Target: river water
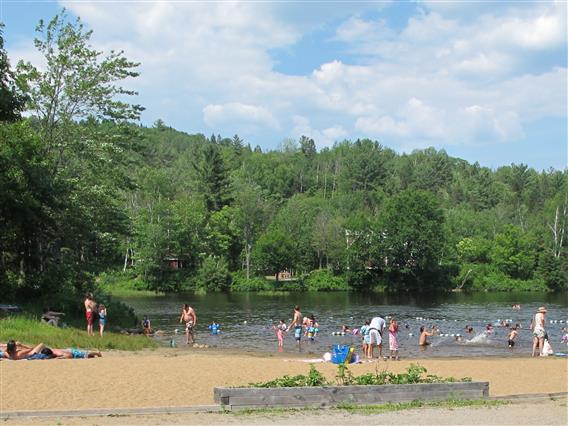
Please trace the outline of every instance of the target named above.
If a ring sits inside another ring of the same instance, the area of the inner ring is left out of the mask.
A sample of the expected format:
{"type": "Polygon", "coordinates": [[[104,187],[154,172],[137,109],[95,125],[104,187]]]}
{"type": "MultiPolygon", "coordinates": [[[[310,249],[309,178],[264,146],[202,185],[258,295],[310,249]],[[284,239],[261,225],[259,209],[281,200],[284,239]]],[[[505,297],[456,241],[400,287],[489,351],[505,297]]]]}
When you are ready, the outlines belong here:
{"type": "MultiPolygon", "coordinates": [[[[283,319],[287,324],[291,321],[294,305],[298,304],[304,316],[314,315],[319,324],[320,332],[314,342],[302,338],[301,352],[313,357],[330,351],[333,344],[353,344],[360,347],[361,337],[354,335],[332,335],[344,324],[354,329],[363,325],[365,320],[374,316],[395,316],[399,324],[400,356],[407,358],[469,356],[526,356],[531,354],[532,335],[529,329],[531,319],[539,306],[547,306],[547,330],[552,346],[556,352],[568,352],[566,345],[560,343],[563,327],[568,327],[568,294],[512,293],[457,293],[430,295],[420,294],[369,294],[336,292],[332,293],[292,293],[285,295],[261,295],[254,293],[211,294],[205,295],[186,294],[117,298],[131,306],[139,317],[149,315],[154,330],[163,330],[165,335],[155,338],[167,346],[173,339],[177,347],[185,347],[184,327],[179,321],[182,304],[189,303],[197,313],[196,339],[198,343],[224,349],[257,352],[277,352],[277,341],[272,325],[283,319]],[[507,328],[495,326],[493,335],[486,335],[483,331],[488,323],[497,323],[503,320],[522,325],[515,348],[511,351],[507,346],[507,328]],[[419,327],[423,325],[429,327],[437,325],[442,335],[430,337],[431,345],[422,351],[418,344],[419,327]],[[221,334],[214,336],[209,335],[207,327],[214,319],[221,324],[221,334]],[[463,330],[467,324],[474,328],[474,334],[468,334],[463,330]],[[464,342],[456,341],[456,334],[463,336],[464,342]],[[512,309],[513,304],[521,304],[521,310],[512,309]]],[[[285,336],[284,353],[299,352],[292,333],[285,336]]]]}

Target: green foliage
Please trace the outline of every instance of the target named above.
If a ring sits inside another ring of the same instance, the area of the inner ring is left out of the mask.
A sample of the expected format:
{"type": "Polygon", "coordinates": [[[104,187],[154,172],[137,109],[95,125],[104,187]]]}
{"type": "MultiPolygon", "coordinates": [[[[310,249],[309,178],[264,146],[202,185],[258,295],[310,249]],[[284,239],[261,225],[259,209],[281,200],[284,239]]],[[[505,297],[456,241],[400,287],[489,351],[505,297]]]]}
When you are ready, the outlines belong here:
{"type": "Polygon", "coordinates": [[[359,376],[353,376],[344,364],[339,364],[337,378],[339,384],[346,385],[373,385],[396,384],[438,383],[471,382],[472,378],[465,377],[458,380],[452,377],[445,378],[434,375],[427,375],[426,368],[417,364],[412,364],[408,367],[406,372],[397,374],[385,371],[364,374],[359,376]]]}
{"type": "Polygon", "coordinates": [[[466,237],[457,244],[457,252],[460,260],[464,262],[470,262],[485,263],[489,261],[489,255],[491,248],[491,242],[484,238],[478,238],[466,237]]]}
{"type": "Polygon", "coordinates": [[[285,387],[295,387],[318,386],[324,386],[328,384],[327,380],[319,372],[311,363],[308,375],[302,375],[290,376],[286,375],[280,378],[265,382],[251,383],[248,386],[262,388],[285,387]]]}
{"type": "Polygon", "coordinates": [[[502,233],[495,235],[495,242],[491,254],[491,259],[493,263],[499,270],[513,278],[523,279],[527,279],[531,278],[535,268],[536,260],[536,241],[529,233],[523,233],[521,229],[512,225],[507,225],[502,233]]]}
{"type": "Polygon", "coordinates": [[[209,256],[204,259],[195,279],[196,283],[196,291],[200,292],[200,293],[225,291],[229,289],[231,277],[230,276],[227,263],[223,258],[213,256],[209,256]]]}
{"type": "Polygon", "coordinates": [[[262,235],[259,239],[253,253],[253,259],[259,270],[266,272],[272,275],[276,275],[285,270],[291,266],[295,256],[294,247],[294,243],[292,237],[288,234],[278,230],[274,230],[262,235]]]}
{"type": "Polygon", "coordinates": [[[8,57],[4,47],[4,41],[3,34],[4,24],[0,21],[0,122],[7,122],[14,121],[20,118],[26,99],[16,85],[14,72],[11,69],[8,57]]]}
{"type": "Polygon", "coordinates": [[[319,269],[321,270],[312,271],[308,276],[303,279],[307,291],[348,291],[350,289],[344,277],[335,275],[330,271],[326,269],[319,269]]]}
{"type": "MultiPolygon", "coordinates": [[[[64,328],[60,328],[41,323],[38,318],[26,316],[10,316],[0,320],[0,341],[6,341],[14,339],[28,345],[35,345],[41,342],[51,347],[60,348],[79,347],[77,348],[104,350],[112,349],[123,350],[140,350],[146,348],[155,348],[158,346],[155,341],[144,336],[129,336],[105,331],[104,338],[87,336],[84,330],[70,327],[64,328]]],[[[110,317],[112,322],[112,312],[110,307],[109,309],[110,317]]]]}
{"type": "Polygon", "coordinates": [[[431,147],[400,155],[372,140],[344,141],[317,152],[318,141],[305,136],[284,141],[279,151],[252,150],[241,137],[179,133],[159,119],[152,128],[133,125],[143,108],[127,101],[136,93],[121,86],[137,75],[138,64],[128,60],[122,52],[99,53],[90,43],[92,32],[63,11],[47,23],[40,22],[35,43],[43,64],[19,63],[15,71],[10,68],[0,27],[0,299],[8,301],[47,297],[78,301],[85,291],[95,289],[94,277],[106,270],[129,269],[144,284],[115,283],[111,292],[144,289],[161,292],[192,290],[202,292],[227,290],[229,274],[244,270],[247,281],[237,277],[232,290],[273,291],[254,275],[274,275],[287,269],[299,277],[309,274],[305,281],[274,282],[274,290],[447,290],[452,285],[474,290],[564,290],[568,286],[566,255],[568,216],[568,170],[536,171],[520,163],[493,170],[452,157],[431,147]]]}
{"type": "Polygon", "coordinates": [[[487,264],[466,264],[462,266],[460,274],[456,278],[454,282],[457,288],[468,275],[463,288],[468,290],[481,291],[493,290],[494,291],[535,291],[539,292],[546,291],[550,287],[547,287],[544,280],[537,278],[526,280],[512,278],[501,271],[497,270],[495,266],[487,264]]]}
{"type": "Polygon", "coordinates": [[[137,277],[132,277],[129,273],[108,271],[102,273],[97,276],[97,286],[100,291],[111,296],[127,297],[150,295],[156,295],[158,292],[149,290],[146,282],[137,277]]]}
{"type": "Polygon", "coordinates": [[[443,222],[444,218],[440,203],[431,193],[420,191],[405,190],[390,199],[374,233],[373,237],[377,242],[376,249],[373,254],[373,266],[384,270],[394,286],[415,287],[422,289],[426,289],[441,276],[441,263],[444,244],[443,222]]]}
{"type": "Polygon", "coordinates": [[[232,277],[232,282],[230,286],[230,292],[252,292],[269,291],[273,289],[273,285],[265,279],[258,277],[254,277],[247,279],[246,274],[241,271],[233,274],[232,277]]]}
{"type": "MultiPolygon", "coordinates": [[[[427,375],[427,369],[417,364],[411,364],[404,373],[397,374],[385,371],[365,374],[358,376],[352,375],[346,364],[342,363],[337,365],[336,381],[338,385],[373,385],[396,384],[437,383],[471,382],[471,378],[465,377],[458,380],[452,377],[445,378],[434,375],[427,375]]],[[[266,388],[275,387],[325,386],[330,384],[315,368],[311,363],[309,375],[285,376],[270,381],[257,383],[250,383],[249,386],[266,388]]]]}
{"type": "Polygon", "coordinates": [[[546,287],[555,291],[563,291],[568,290],[568,262],[565,256],[563,257],[555,257],[549,252],[543,251],[540,256],[539,265],[537,272],[537,275],[543,282],[546,287]]]}

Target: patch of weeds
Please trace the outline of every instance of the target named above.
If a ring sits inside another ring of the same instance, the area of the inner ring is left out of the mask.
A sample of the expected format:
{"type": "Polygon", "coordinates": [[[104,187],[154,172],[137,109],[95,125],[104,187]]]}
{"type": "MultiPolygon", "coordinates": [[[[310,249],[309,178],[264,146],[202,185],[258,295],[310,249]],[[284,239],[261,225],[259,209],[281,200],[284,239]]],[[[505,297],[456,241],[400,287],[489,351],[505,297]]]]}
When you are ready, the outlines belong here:
{"type": "Polygon", "coordinates": [[[449,409],[465,407],[475,407],[480,408],[500,406],[509,403],[505,401],[479,399],[473,400],[451,399],[441,401],[427,402],[416,400],[410,402],[392,403],[377,405],[367,405],[341,404],[332,409],[342,410],[359,414],[378,414],[386,412],[392,412],[420,408],[444,408],[449,409]]]}
{"type": "Polygon", "coordinates": [[[248,386],[260,388],[270,388],[293,387],[304,387],[309,386],[314,387],[327,385],[328,383],[324,376],[311,364],[310,366],[310,370],[307,376],[303,375],[290,376],[286,375],[280,378],[265,382],[249,383],[248,386]]]}

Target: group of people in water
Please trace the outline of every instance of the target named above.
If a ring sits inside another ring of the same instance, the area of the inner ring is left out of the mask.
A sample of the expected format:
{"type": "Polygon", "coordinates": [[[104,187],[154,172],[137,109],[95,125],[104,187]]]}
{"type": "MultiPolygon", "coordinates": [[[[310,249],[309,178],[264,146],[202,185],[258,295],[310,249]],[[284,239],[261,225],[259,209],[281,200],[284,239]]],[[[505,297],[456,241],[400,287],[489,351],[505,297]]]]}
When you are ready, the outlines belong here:
{"type": "MultiPolygon", "coordinates": [[[[377,347],[379,359],[383,357],[383,343],[388,335],[389,358],[399,360],[399,325],[396,318],[387,316],[388,321],[379,316],[368,320],[359,328],[351,328],[344,324],[340,331],[332,332],[332,335],[359,335],[362,340],[362,348],[364,356],[368,359],[374,358],[377,347]]],[[[300,347],[302,336],[306,336],[310,341],[314,340],[320,330],[317,322],[313,314],[306,317],[302,315],[299,306],[295,306],[291,323],[287,326],[283,319],[277,325],[273,325],[277,338],[279,351],[283,348],[284,334],[293,330],[295,340],[300,347]]],[[[532,319],[530,328],[532,332],[533,344],[532,356],[546,356],[554,353],[551,347],[545,328],[546,321],[544,317],[547,311],[545,307],[540,306],[532,319]]],[[[429,338],[433,336],[453,336],[457,342],[467,342],[461,334],[442,334],[437,325],[432,325],[431,329],[421,325],[418,337],[418,346],[423,349],[430,345],[429,338]]],[[[504,320],[494,326],[507,329],[506,342],[508,348],[514,348],[519,332],[522,327],[520,323],[513,324],[504,320]]],[[[488,337],[495,333],[493,324],[488,324],[479,336],[488,337]]],[[[476,336],[473,326],[466,325],[464,334],[476,336]]],[[[564,328],[561,343],[568,343],[568,328],[564,328]]],[[[515,304],[511,308],[518,311],[521,305],[515,304]]],[[[406,329],[410,329],[409,325],[405,325],[406,329]]],[[[413,333],[408,333],[411,338],[413,333]]]]}
{"type": "MultiPolygon", "coordinates": [[[[376,350],[379,358],[399,359],[399,324],[396,318],[388,316],[384,318],[377,316],[365,321],[361,328],[351,328],[344,324],[340,330],[330,334],[335,335],[357,335],[361,337],[363,354],[368,359],[374,359],[376,350]],[[383,357],[383,344],[388,339],[389,356],[383,357]]],[[[421,325],[418,336],[418,346],[423,350],[431,344],[429,338],[436,336],[451,336],[458,342],[469,343],[472,339],[466,341],[465,336],[479,337],[489,337],[495,333],[494,326],[508,329],[506,339],[508,348],[513,348],[519,335],[519,331],[522,327],[520,323],[513,324],[506,321],[502,321],[497,324],[488,324],[480,334],[476,334],[472,325],[465,325],[464,334],[442,334],[438,326],[434,324],[429,328],[421,325]]],[[[286,333],[292,333],[299,350],[303,337],[311,342],[315,341],[320,331],[320,326],[313,314],[304,317],[299,306],[294,306],[292,321],[288,324],[281,318],[272,328],[276,336],[278,350],[283,351],[286,333]]],[[[543,335],[545,321],[544,316],[546,309],[541,306],[532,320],[531,329],[534,337],[533,356],[550,354],[551,350],[546,331],[543,335]]],[[[191,345],[195,343],[194,329],[197,323],[197,316],[195,310],[187,304],[183,304],[179,322],[185,324],[186,343],[191,345]]],[[[212,336],[220,333],[221,325],[214,320],[208,327],[212,336]]],[[[144,316],[143,326],[145,330],[150,330],[150,320],[144,316]]],[[[512,305],[513,310],[519,310],[521,305],[512,305]]],[[[568,342],[568,333],[565,333],[564,339],[568,342]]],[[[410,329],[407,323],[403,328],[410,329]]],[[[407,334],[411,337],[415,335],[412,333],[407,334]]]]}

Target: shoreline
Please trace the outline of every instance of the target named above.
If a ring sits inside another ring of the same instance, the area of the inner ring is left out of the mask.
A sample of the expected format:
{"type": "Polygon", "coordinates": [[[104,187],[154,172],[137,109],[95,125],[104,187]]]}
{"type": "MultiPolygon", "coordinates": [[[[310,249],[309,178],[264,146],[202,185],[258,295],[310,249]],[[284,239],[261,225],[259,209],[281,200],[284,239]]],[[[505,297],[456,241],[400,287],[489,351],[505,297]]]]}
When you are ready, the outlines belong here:
{"type": "MultiPolygon", "coordinates": [[[[226,351],[186,350],[171,351],[160,348],[135,352],[105,351],[102,358],[63,360],[0,362],[0,392],[2,396],[0,411],[112,408],[177,407],[213,404],[213,387],[220,386],[240,386],[255,382],[270,380],[286,375],[307,374],[310,363],[303,361],[307,354],[292,355],[285,353],[269,356],[257,353],[237,354],[226,351]]],[[[427,368],[429,374],[456,378],[471,377],[474,381],[490,381],[490,396],[568,392],[568,360],[564,358],[503,358],[488,357],[484,358],[451,358],[406,359],[399,361],[381,361],[349,365],[349,370],[356,375],[386,370],[400,374],[413,362],[427,368]]],[[[315,363],[316,368],[329,380],[334,380],[338,367],[330,363],[315,363]]]]}

